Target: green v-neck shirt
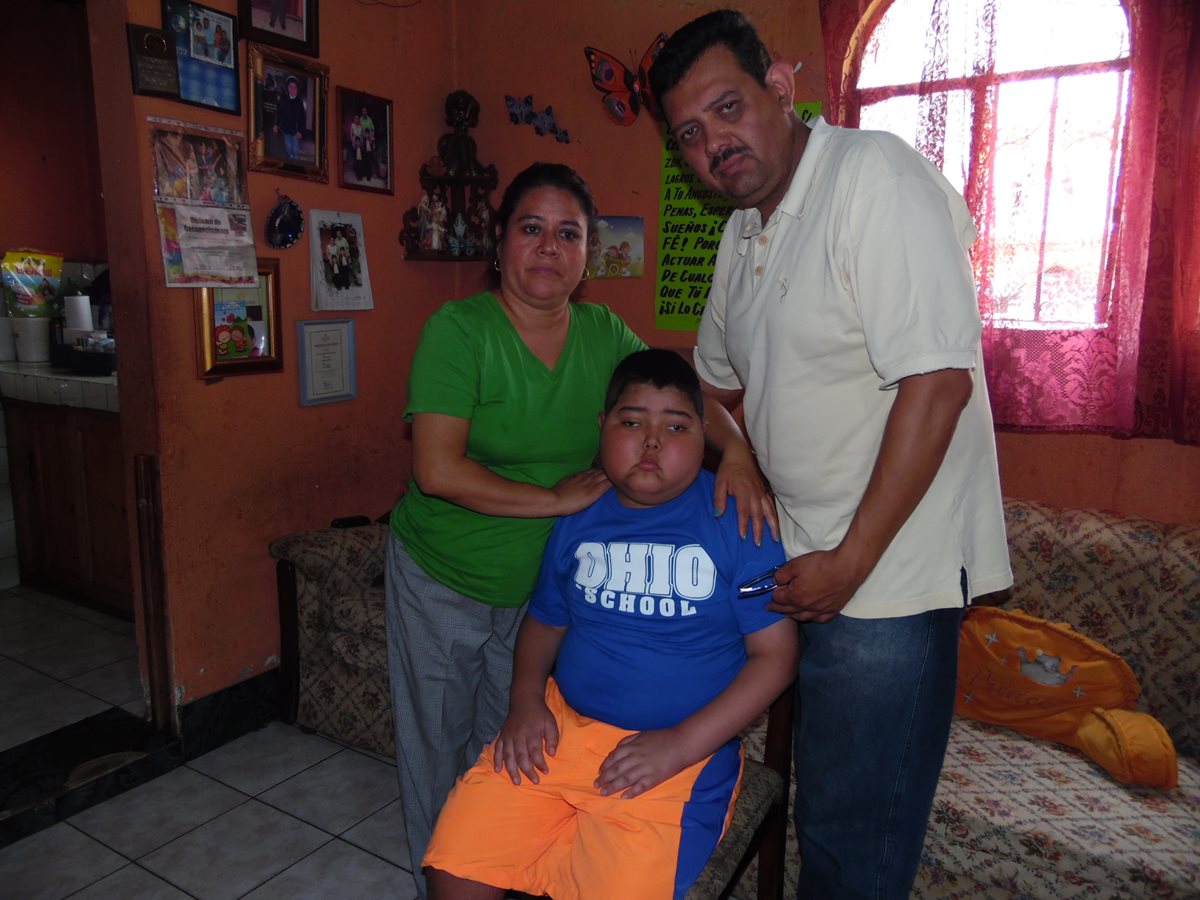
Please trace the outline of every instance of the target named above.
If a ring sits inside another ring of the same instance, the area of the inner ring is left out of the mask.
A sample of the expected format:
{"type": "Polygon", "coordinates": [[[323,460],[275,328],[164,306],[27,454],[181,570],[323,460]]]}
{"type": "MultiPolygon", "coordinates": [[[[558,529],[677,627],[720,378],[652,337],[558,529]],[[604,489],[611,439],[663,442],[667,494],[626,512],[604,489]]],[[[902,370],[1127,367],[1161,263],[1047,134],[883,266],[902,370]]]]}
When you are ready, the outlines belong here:
{"type": "MultiPolygon", "coordinates": [[[[552,371],[529,350],[491,291],[445,303],[424,325],[411,369],[405,418],[417,413],[437,413],[471,420],[466,455],[506,479],[548,487],[593,464],[598,448],[598,420],[608,382],[618,361],[647,345],[616,315],[602,305],[569,303],[570,321],[566,343],[552,371]]],[[[522,606],[532,590],[553,518],[532,519],[485,515],[426,494],[410,479],[407,492],[391,513],[391,530],[427,574],[457,591],[489,605],[507,607],[522,606]]]]}

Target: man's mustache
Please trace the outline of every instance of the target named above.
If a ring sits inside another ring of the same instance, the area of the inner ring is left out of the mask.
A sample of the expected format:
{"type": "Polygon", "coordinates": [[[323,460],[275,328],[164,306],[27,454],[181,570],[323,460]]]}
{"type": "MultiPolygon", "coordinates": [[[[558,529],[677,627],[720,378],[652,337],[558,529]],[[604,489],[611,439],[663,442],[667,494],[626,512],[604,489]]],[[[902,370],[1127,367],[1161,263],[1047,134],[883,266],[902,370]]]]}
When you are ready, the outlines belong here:
{"type": "Polygon", "coordinates": [[[740,153],[748,152],[747,147],[733,147],[727,149],[720,154],[712,158],[710,162],[710,173],[714,173],[716,168],[733,156],[740,153]]]}

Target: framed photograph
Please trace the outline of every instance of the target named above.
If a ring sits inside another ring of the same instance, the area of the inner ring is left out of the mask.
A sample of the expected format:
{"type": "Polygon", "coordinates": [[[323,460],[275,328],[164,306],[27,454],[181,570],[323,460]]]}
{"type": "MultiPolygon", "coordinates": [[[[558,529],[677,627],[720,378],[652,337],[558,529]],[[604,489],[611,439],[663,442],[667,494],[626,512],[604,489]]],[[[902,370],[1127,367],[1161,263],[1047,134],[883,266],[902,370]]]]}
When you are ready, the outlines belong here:
{"type": "Polygon", "coordinates": [[[318,63],[289,56],[265,47],[248,44],[248,65],[252,87],[250,94],[250,121],[253,137],[250,146],[248,169],[258,171],[270,171],[323,182],[328,181],[325,125],[328,83],[328,67],[318,63]]]}
{"type": "Polygon", "coordinates": [[[173,42],[178,74],[180,100],[195,105],[241,115],[241,94],[239,82],[237,49],[239,37],[236,18],[224,12],[187,0],[162,0],[163,27],[173,42]]]}
{"type": "Polygon", "coordinates": [[[258,258],[258,287],[228,288],[202,288],[195,291],[197,307],[197,377],[209,378],[280,371],[283,367],[283,345],[280,337],[279,284],[279,259],[258,258]]]}
{"type": "Polygon", "coordinates": [[[337,90],[337,118],[339,133],[339,185],[343,187],[394,195],[391,164],[392,152],[392,102],[381,97],[339,86],[337,90]]]}
{"type": "Polygon", "coordinates": [[[350,319],[324,319],[320,320],[303,320],[296,323],[299,349],[300,403],[303,407],[351,399],[356,396],[356,368],[354,322],[350,319]]]}
{"type": "Polygon", "coordinates": [[[314,57],[319,56],[318,30],[318,0],[239,0],[238,10],[245,30],[244,36],[249,40],[278,47],[285,50],[314,57]]]}

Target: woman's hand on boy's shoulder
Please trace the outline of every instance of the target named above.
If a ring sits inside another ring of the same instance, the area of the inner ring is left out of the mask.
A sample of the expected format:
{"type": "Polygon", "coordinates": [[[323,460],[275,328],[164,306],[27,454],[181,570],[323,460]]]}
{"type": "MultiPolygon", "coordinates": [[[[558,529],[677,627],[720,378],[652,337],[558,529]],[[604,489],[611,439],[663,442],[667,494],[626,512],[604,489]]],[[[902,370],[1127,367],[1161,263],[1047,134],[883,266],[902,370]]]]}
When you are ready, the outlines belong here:
{"type": "Polygon", "coordinates": [[[646,730],[623,738],[609,754],[601,765],[594,785],[603,797],[622,792],[621,799],[631,799],[651,789],[679,772],[690,763],[683,743],[673,729],[646,730]]]}
{"type": "Polygon", "coordinates": [[[554,515],[563,516],[572,514],[588,507],[597,500],[612,486],[606,474],[600,468],[591,468],[566,477],[555,484],[551,489],[558,501],[554,515]]]}
{"type": "Polygon", "coordinates": [[[506,769],[513,783],[520,784],[522,771],[534,784],[539,783],[539,771],[544,774],[549,773],[546,756],[554,757],[559,737],[556,721],[543,700],[539,699],[535,702],[526,703],[512,702],[508,716],[494,743],[494,760],[496,773],[506,769]]]}

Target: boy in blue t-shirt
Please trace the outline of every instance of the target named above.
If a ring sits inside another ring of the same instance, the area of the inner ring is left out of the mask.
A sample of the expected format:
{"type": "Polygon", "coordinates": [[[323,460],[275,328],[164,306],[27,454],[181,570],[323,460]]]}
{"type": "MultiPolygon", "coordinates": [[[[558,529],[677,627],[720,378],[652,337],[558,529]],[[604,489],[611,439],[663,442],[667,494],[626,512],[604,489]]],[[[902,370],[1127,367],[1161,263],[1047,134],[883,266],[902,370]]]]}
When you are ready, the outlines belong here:
{"type": "Polygon", "coordinates": [[[759,578],[784,561],[783,549],[767,535],[761,548],[737,535],[737,513],[713,517],[713,474],[702,470],[705,423],[700,385],[692,368],[673,351],[643,350],[623,359],[612,376],[601,418],[600,462],[614,487],[587,509],[558,521],[551,535],[529,609],[517,639],[509,714],[500,732],[450,794],[424,859],[431,898],[500,898],[508,888],[556,898],[681,898],[703,868],[729,821],[741,776],[739,733],[794,679],[798,653],[795,622],[764,609],[764,600],[739,596],[739,585],[759,578]]]}

